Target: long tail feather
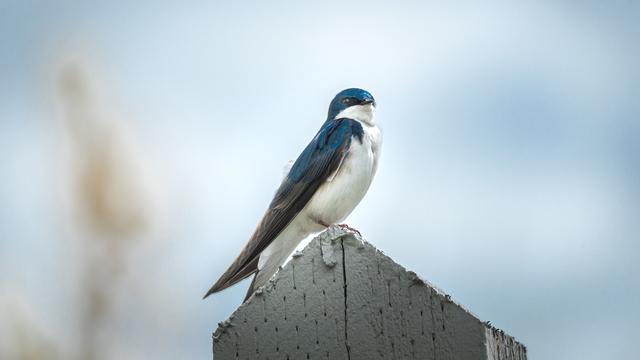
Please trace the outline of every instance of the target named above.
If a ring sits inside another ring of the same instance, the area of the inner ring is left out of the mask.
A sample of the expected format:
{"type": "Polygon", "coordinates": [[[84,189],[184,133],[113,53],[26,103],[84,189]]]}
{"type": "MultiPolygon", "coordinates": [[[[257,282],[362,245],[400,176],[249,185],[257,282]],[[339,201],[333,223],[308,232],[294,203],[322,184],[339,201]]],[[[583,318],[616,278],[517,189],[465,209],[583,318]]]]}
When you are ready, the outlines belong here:
{"type": "Polygon", "coordinates": [[[258,257],[256,257],[253,261],[248,264],[242,269],[236,273],[230,272],[234,267],[233,265],[227,270],[209,290],[202,299],[208,298],[207,297],[212,294],[218,292],[227,288],[246,278],[257,271],[258,257]]]}

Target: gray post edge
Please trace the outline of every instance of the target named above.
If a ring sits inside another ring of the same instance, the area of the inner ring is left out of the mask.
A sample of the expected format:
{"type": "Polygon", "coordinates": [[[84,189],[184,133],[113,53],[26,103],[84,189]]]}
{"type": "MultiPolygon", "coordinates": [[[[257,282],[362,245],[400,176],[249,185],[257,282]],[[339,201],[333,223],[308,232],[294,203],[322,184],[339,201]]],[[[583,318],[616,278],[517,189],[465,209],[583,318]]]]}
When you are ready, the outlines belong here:
{"type": "Polygon", "coordinates": [[[523,360],[527,358],[526,348],[512,337],[482,321],[431,284],[419,278],[414,272],[408,271],[361,238],[358,234],[333,225],[311,241],[303,251],[299,252],[263,287],[259,289],[225,321],[221,323],[213,335],[213,350],[215,360],[240,359],[459,359],[523,360]]]}

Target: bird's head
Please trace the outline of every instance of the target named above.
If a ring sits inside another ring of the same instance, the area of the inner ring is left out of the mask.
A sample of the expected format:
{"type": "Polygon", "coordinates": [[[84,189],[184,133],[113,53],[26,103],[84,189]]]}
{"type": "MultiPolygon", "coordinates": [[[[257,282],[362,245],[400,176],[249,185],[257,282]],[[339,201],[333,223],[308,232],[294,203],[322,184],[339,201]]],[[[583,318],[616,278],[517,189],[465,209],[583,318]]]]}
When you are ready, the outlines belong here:
{"type": "Polygon", "coordinates": [[[367,91],[357,88],[350,88],[342,91],[337,94],[332,101],[329,107],[328,116],[328,120],[342,118],[348,118],[360,121],[368,125],[372,125],[375,123],[374,114],[376,103],[372,95],[367,91]]]}

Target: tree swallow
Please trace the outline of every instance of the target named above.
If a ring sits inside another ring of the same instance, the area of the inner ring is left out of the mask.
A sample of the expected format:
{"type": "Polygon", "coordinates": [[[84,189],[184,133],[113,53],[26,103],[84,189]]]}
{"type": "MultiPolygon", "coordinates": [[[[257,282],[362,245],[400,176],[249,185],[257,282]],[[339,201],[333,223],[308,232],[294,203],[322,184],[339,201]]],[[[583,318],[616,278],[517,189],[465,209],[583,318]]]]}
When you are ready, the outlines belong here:
{"type": "Polygon", "coordinates": [[[245,301],[274,275],[290,254],[303,239],[332,225],[341,222],[350,214],[366,193],[376,172],[381,149],[382,136],[375,120],[376,101],[369,92],[355,87],[339,92],[330,103],[327,119],[312,140],[299,156],[282,182],[262,219],[239,255],[204,297],[227,288],[255,273],[253,280],[248,290],[245,301]]]}

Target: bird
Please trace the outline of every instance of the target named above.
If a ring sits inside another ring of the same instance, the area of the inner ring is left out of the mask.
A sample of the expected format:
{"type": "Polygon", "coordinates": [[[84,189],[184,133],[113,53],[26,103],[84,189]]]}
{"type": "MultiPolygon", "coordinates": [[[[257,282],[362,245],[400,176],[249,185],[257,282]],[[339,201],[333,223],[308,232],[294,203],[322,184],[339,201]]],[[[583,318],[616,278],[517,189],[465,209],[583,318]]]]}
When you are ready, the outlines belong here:
{"type": "Polygon", "coordinates": [[[244,300],[245,302],[274,275],[302,240],[335,224],[340,224],[357,206],[368,190],[377,171],[382,146],[382,133],[376,122],[376,101],[369,92],[358,88],[349,88],[339,92],[330,103],[326,119],[318,131],[293,164],[283,179],[261,220],[238,256],[206,294],[204,298],[229,287],[254,274],[244,300]]]}

